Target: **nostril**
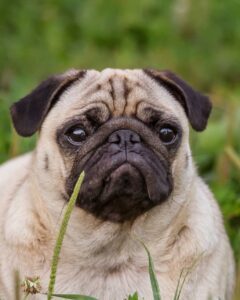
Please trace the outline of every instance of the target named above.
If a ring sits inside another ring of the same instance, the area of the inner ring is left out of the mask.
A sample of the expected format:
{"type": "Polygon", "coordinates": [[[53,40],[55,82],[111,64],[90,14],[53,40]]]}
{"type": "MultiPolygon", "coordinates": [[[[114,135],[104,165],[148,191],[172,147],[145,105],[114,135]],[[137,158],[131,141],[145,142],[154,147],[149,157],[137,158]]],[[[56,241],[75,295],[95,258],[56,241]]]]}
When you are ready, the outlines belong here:
{"type": "Polygon", "coordinates": [[[140,135],[133,131],[124,129],[125,130],[121,130],[114,132],[109,136],[108,141],[109,143],[114,144],[119,146],[121,145],[126,147],[126,145],[130,145],[128,146],[141,142],[141,138],[140,135]]]}
{"type": "Polygon", "coordinates": [[[116,134],[112,134],[109,138],[108,140],[110,143],[119,144],[120,144],[121,140],[121,138],[118,133],[114,133],[116,134]]]}
{"type": "Polygon", "coordinates": [[[130,142],[134,144],[135,143],[140,143],[141,141],[141,139],[139,135],[137,134],[131,134],[130,137],[130,142]]]}

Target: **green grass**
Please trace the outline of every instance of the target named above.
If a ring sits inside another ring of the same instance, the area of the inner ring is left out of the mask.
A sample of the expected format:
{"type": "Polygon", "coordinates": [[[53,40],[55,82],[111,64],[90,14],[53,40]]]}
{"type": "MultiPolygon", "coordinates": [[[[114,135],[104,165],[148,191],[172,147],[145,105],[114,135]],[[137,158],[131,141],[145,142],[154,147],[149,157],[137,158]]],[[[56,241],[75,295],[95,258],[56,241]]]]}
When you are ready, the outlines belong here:
{"type": "Polygon", "coordinates": [[[148,270],[150,278],[151,286],[153,294],[153,300],[161,300],[160,289],[158,283],[157,278],[155,273],[153,260],[150,253],[148,249],[144,243],[145,242],[140,241],[146,252],[148,257],[148,270]]]}

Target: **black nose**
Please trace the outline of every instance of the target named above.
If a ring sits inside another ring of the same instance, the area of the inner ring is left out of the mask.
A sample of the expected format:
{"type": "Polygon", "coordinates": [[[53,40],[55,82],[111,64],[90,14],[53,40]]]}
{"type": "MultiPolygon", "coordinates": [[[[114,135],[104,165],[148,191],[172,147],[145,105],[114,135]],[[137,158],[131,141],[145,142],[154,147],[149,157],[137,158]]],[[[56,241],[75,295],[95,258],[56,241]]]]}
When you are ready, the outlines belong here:
{"type": "Polygon", "coordinates": [[[137,144],[141,142],[141,138],[140,137],[136,132],[129,130],[123,129],[125,130],[119,130],[112,133],[109,137],[108,142],[114,144],[118,145],[119,147],[126,146],[124,147],[131,146],[137,144]]]}

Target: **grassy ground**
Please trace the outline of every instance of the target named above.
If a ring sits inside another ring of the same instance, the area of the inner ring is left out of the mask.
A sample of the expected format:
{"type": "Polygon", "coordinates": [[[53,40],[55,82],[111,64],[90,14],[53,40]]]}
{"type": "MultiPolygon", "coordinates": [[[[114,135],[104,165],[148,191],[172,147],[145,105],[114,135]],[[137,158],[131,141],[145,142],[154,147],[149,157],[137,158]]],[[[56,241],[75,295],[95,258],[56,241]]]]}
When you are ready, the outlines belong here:
{"type": "Polygon", "coordinates": [[[200,134],[192,133],[192,142],[193,154],[200,173],[210,186],[220,204],[237,261],[240,260],[240,135],[240,86],[239,82],[240,74],[240,2],[236,0],[221,2],[216,0],[206,1],[177,0],[163,1],[153,0],[111,1],[97,0],[93,3],[89,1],[66,0],[50,1],[44,0],[37,2],[27,0],[23,2],[19,0],[9,1],[0,1],[0,38],[1,42],[0,53],[0,162],[27,151],[34,147],[35,138],[21,139],[15,135],[11,127],[8,110],[10,104],[23,96],[41,80],[52,73],[57,73],[71,67],[84,68],[92,68],[117,67],[126,68],[150,66],[161,69],[171,69],[200,89],[211,96],[214,106],[213,113],[207,130],[200,134]]]}

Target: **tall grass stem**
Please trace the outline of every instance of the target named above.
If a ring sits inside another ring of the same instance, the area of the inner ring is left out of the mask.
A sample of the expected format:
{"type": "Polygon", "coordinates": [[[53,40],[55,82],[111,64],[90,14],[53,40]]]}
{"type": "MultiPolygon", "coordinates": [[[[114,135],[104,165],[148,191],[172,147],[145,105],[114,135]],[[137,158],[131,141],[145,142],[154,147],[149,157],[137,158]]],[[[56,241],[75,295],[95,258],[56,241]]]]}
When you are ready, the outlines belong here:
{"type": "Polygon", "coordinates": [[[74,188],[74,190],[71,196],[68,204],[66,208],[62,222],[60,228],[56,242],[52,259],[51,268],[50,279],[48,289],[48,300],[51,300],[54,292],[54,288],[56,279],[57,267],[58,267],[59,257],[63,241],[67,228],[68,223],[73,209],[75,205],[82,183],[84,179],[84,172],[82,172],[79,177],[77,182],[74,188]]]}

